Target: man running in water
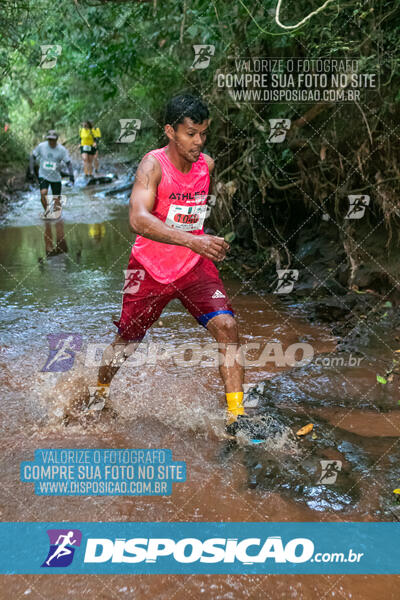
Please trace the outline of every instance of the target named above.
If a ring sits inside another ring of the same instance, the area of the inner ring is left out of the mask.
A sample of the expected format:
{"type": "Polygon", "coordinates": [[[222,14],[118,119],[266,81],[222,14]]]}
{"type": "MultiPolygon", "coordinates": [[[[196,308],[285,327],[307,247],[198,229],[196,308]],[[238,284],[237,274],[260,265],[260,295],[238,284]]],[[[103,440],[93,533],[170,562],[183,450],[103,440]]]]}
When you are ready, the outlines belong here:
{"type": "Polygon", "coordinates": [[[214,262],[223,261],[229,248],[224,238],[205,234],[203,230],[204,219],[207,214],[207,198],[214,162],[211,157],[201,152],[205,143],[209,120],[209,110],[202,100],[189,94],[184,94],[171,99],[166,107],[165,132],[169,141],[167,146],[151,151],[144,156],[137,170],[130,200],[129,222],[137,237],[132,250],[127,273],[135,275],[135,283],[123,297],[121,316],[117,322],[118,332],[113,343],[105,349],[98,375],[97,398],[107,396],[110,382],[126,358],[134,352],[148,329],[159,317],[165,306],[177,297],[197,321],[211,333],[224,357],[219,367],[225,388],[229,424],[237,428],[244,417],[243,396],[243,368],[236,358],[239,343],[238,329],[233,310],[214,262]]]}
{"type": "Polygon", "coordinates": [[[61,193],[61,162],[65,163],[68,169],[71,183],[74,183],[74,177],[71,160],[67,149],[62,145],[57,143],[58,135],[53,129],[47,132],[47,141],[39,143],[33,151],[30,157],[30,174],[35,178],[34,166],[35,160],[39,160],[40,164],[39,169],[39,182],[41,197],[41,202],[45,212],[44,217],[48,217],[52,209],[48,205],[47,195],[49,186],[50,186],[53,194],[54,210],[59,210],[61,207],[60,197],[61,193]]]}

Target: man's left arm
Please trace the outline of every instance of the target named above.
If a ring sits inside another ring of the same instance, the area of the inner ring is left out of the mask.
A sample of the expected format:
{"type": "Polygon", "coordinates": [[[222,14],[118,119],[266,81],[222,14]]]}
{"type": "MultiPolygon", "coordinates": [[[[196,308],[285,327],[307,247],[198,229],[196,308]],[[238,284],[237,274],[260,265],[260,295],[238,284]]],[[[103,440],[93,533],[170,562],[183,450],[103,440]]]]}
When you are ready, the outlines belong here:
{"type": "Polygon", "coordinates": [[[72,183],[76,182],[75,181],[73,170],[72,163],[71,159],[67,150],[65,148],[65,155],[64,159],[63,159],[68,169],[70,182],[72,183]]]}
{"type": "Polygon", "coordinates": [[[66,165],[68,169],[70,181],[72,183],[76,182],[75,181],[72,164],[71,160],[70,159],[67,163],[66,161],[66,165]]]}

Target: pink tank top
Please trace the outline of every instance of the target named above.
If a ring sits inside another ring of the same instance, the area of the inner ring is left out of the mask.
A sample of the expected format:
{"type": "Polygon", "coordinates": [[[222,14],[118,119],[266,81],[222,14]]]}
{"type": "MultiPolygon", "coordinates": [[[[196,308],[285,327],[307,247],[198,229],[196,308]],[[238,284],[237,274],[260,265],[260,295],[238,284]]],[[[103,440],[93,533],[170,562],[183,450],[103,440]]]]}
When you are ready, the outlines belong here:
{"type": "MultiPolygon", "coordinates": [[[[191,170],[186,174],[181,172],[174,166],[165,153],[166,146],[146,153],[157,158],[161,166],[162,174],[161,180],[157,188],[155,202],[152,214],[171,227],[189,232],[196,236],[203,233],[204,220],[207,215],[207,197],[210,180],[208,165],[202,152],[197,161],[192,164],[191,170]]],[[[165,284],[172,282],[189,272],[202,256],[183,246],[162,243],[137,235],[132,251],[133,256],[139,261],[155,280],[165,284]]]]}

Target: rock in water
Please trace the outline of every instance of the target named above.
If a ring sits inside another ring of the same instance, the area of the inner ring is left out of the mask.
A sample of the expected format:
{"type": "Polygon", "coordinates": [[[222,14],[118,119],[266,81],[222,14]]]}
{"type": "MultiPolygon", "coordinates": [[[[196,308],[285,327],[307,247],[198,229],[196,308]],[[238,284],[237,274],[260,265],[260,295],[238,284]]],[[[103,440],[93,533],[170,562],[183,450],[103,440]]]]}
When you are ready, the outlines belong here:
{"type": "Polygon", "coordinates": [[[113,174],[107,174],[105,175],[95,175],[90,178],[86,183],[86,185],[100,185],[112,183],[115,177],[113,174]]]}

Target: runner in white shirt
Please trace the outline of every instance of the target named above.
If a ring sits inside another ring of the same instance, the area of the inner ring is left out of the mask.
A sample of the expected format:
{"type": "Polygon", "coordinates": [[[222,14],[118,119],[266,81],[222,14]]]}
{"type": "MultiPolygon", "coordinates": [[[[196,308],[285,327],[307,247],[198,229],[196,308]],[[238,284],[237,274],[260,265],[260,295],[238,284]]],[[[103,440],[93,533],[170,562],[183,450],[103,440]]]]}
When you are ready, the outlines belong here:
{"type": "Polygon", "coordinates": [[[74,183],[74,177],[71,160],[67,149],[62,145],[57,143],[58,135],[54,130],[49,130],[47,136],[47,141],[39,143],[33,151],[30,157],[30,173],[35,177],[34,168],[35,159],[39,161],[39,182],[41,197],[41,201],[45,212],[44,216],[46,217],[49,211],[47,195],[49,186],[50,186],[53,194],[54,208],[56,210],[61,208],[60,196],[61,194],[61,163],[64,162],[68,169],[71,183],[74,183]]]}

